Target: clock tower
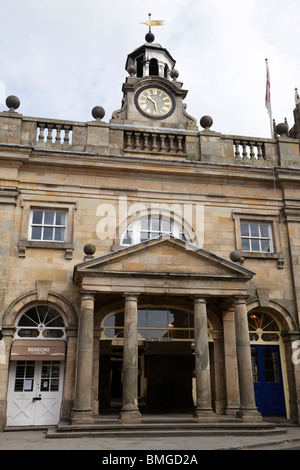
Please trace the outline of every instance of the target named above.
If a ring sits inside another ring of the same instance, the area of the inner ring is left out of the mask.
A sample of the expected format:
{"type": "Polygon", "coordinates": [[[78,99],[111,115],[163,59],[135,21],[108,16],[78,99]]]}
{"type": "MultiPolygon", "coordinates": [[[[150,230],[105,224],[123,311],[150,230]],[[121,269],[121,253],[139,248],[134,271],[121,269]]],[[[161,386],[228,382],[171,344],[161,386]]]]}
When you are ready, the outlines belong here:
{"type": "Polygon", "coordinates": [[[150,29],[145,37],[146,43],[136,49],[128,55],[125,68],[129,75],[122,87],[123,95],[121,108],[113,113],[111,123],[122,124],[132,126],[141,126],[193,130],[197,130],[196,120],[187,114],[186,109],[186,105],[183,101],[187,94],[187,90],[182,89],[182,84],[178,79],[179,74],[175,67],[175,61],[167,50],[160,45],[154,42],[155,38],[150,29]]]}

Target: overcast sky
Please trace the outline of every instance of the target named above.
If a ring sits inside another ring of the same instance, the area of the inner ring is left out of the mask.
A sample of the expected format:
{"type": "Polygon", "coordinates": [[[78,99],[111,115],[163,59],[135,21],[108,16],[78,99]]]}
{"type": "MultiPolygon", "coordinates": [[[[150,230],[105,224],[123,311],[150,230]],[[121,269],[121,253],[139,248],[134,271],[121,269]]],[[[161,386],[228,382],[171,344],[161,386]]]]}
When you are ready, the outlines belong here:
{"type": "Polygon", "coordinates": [[[265,105],[266,71],[265,58],[268,58],[271,80],[271,100],[273,116],[278,124],[286,117],[290,126],[294,124],[293,117],[295,87],[300,88],[299,30],[300,26],[300,0],[187,0],[0,0],[1,41],[0,80],[0,111],[6,110],[5,97],[9,95],[17,95],[22,103],[18,111],[27,116],[86,121],[92,120],[91,111],[96,104],[106,109],[103,121],[108,122],[113,111],[120,108],[122,96],[121,87],[127,75],[124,67],[128,54],[144,43],[148,27],[139,23],[148,20],[148,12],[152,12],[152,19],[165,20],[165,26],[152,27],[156,42],[168,50],[176,61],[179,77],[188,93],[185,101],[188,113],[199,121],[202,116],[208,114],[214,119],[212,130],[226,134],[266,137],[270,138],[270,121],[265,105]]]}

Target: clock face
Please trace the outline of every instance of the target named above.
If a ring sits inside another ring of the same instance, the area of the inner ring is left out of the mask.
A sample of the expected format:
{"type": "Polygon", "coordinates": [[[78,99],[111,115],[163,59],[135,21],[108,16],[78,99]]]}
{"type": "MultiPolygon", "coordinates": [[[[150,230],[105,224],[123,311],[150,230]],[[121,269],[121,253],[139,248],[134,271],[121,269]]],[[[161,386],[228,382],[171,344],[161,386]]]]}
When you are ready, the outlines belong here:
{"type": "Polygon", "coordinates": [[[167,91],[163,88],[157,86],[153,87],[145,86],[138,91],[135,96],[135,103],[139,111],[145,116],[149,118],[156,119],[163,119],[169,116],[174,112],[175,108],[175,100],[172,94],[167,91]]]}

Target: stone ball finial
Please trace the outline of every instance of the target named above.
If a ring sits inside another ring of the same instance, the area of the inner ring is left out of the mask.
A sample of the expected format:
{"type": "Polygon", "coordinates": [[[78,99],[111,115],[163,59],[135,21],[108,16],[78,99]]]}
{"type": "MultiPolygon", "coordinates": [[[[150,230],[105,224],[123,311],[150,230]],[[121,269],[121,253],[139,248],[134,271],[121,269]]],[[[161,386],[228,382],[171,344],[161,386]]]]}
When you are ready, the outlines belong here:
{"type": "Polygon", "coordinates": [[[244,260],[244,258],[242,254],[239,250],[235,250],[230,253],[230,257],[231,261],[235,262],[236,263],[243,264],[244,260]]]}
{"type": "Polygon", "coordinates": [[[177,77],[178,79],[179,73],[177,69],[173,69],[170,73],[171,78],[175,81],[176,81],[177,77]]]}
{"type": "Polygon", "coordinates": [[[84,247],[83,249],[85,254],[88,255],[94,255],[95,251],[96,253],[96,249],[95,245],[91,244],[92,243],[87,243],[84,247]]]}
{"type": "Polygon", "coordinates": [[[275,129],[277,134],[283,137],[286,137],[289,129],[288,124],[285,122],[278,124],[275,129]]]}
{"type": "Polygon", "coordinates": [[[213,122],[213,120],[210,116],[206,115],[204,116],[200,119],[200,124],[204,129],[208,129],[212,126],[213,122]]]}
{"type": "Polygon", "coordinates": [[[92,115],[96,120],[100,120],[104,117],[105,113],[104,109],[100,106],[95,106],[92,110],[92,115]]]}
{"type": "Polygon", "coordinates": [[[137,71],[137,70],[136,66],[132,65],[130,65],[127,70],[130,76],[132,76],[136,75],[137,71]]]}
{"type": "Polygon", "coordinates": [[[19,98],[13,95],[11,95],[6,98],[6,104],[9,109],[10,112],[14,112],[15,110],[19,108],[20,104],[20,102],[19,98]]]}
{"type": "Polygon", "coordinates": [[[146,35],[145,38],[146,42],[151,43],[154,41],[155,37],[153,33],[149,31],[146,35]]]}

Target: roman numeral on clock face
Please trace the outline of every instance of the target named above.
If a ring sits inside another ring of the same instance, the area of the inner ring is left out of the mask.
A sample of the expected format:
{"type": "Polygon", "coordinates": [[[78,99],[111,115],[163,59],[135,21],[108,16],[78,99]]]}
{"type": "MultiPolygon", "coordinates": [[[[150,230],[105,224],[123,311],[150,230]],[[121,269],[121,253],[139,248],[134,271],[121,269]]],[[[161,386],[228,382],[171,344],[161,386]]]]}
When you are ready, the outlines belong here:
{"type": "Polygon", "coordinates": [[[157,117],[161,119],[173,112],[175,104],[169,93],[160,88],[152,87],[148,87],[150,88],[142,89],[140,93],[138,92],[135,103],[143,114],[153,118],[157,117]]]}

